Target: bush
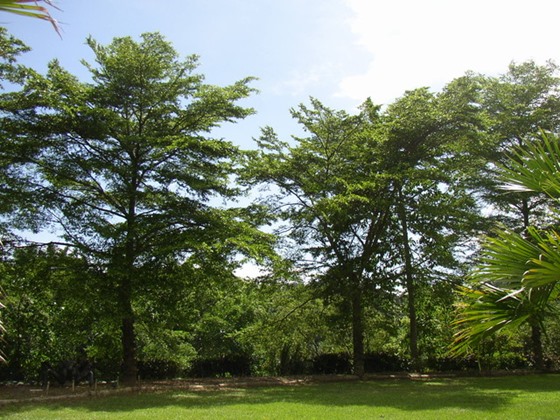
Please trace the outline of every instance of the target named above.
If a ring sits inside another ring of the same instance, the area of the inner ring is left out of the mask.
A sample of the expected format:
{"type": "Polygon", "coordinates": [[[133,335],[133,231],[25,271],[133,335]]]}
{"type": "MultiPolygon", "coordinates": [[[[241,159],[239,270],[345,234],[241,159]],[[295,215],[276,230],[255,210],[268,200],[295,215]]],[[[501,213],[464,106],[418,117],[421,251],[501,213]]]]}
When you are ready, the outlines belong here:
{"type": "Polygon", "coordinates": [[[309,371],[309,361],[304,359],[300,352],[296,352],[292,354],[287,350],[283,349],[280,354],[280,362],[278,368],[278,373],[281,375],[298,375],[307,374],[309,371]]]}
{"type": "Polygon", "coordinates": [[[380,352],[378,353],[367,353],[364,357],[364,371],[367,373],[390,372],[398,372],[407,370],[409,366],[409,361],[394,354],[380,352]]]}
{"type": "Polygon", "coordinates": [[[198,377],[216,377],[239,376],[250,376],[251,374],[252,358],[247,355],[227,355],[219,358],[213,358],[199,359],[195,360],[189,371],[189,376],[198,377]]]}
{"type": "Polygon", "coordinates": [[[352,364],[349,355],[344,353],[325,353],[314,358],[312,362],[312,374],[348,374],[352,372],[352,364]]]}
{"type": "Polygon", "coordinates": [[[479,370],[479,364],[477,358],[472,355],[468,355],[463,357],[430,357],[425,361],[424,366],[425,370],[439,372],[450,372],[479,370]]]}
{"type": "Polygon", "coordinates": [[[506,352],[498,355],[493,361],[492,367],[498,369],[506,370],[523,369],[530,367],[530,362],[524,354],[517,352],[506,352]]]}
{"type": "Polygon", "coordinates": [[[428,358],[425,363],[424,368],[430,371],[441,372],[466,371],[478,371],[505,370],[526,369],[530,367],[530,362],[522,353],[508,352],[498,353],[490,355],[468,355],[461,357],[448,357],[428,358]]]}
{"type": "Polygon", "coordinates": [[[2,362],[0,365],[0,382],[15,381],[23,381],[26,379],[33,380],[37,380],[38,374],[33,376],[32,378],[27,378],[22,369],[19,365],[12,363],[6,362],[2,362]]]}
{"type": "Polygon", "coordinates": [[[176,363],[172,361],[162,360],[151,360],[147,361],[140,361],[138,364],[138,375],[140,379],[148,379],[152,380],[157,379],[171,379],[183,376],[183,369],[176,363]]]}

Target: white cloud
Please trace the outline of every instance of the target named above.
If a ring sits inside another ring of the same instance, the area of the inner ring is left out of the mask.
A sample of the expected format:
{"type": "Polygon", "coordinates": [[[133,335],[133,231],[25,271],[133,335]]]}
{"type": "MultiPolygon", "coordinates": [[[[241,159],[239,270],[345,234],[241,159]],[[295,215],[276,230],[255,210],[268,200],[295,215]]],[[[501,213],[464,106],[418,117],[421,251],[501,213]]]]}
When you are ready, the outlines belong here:
{"type": "Polygon", "coordinates": [[[313,68],[305,71],[301,70],[295,70],[291,71],[287,79],[280,82],[270,90],[273,93],[279,95],[289,94],[291,96],[300,96],[310,91],[324,80],[326,73],[323,69],[317,68],[313,68]]]}
{"type": "Polygon", "coordinates": [[[359,44],[372,56],[367,72],[349,75],[340,82],[338,96],[361,100],[370,95],[376,103],[386,103],[403,94],[405,90],[425,86],[438,89],[446,83],[470,70],[487,74],[498,74],[507,71],[507,66],[512,60],[520,62],[531,59],[541,62],[552,59],[558,62],[560,47],[557,20],[560,13],[560,3],[552,0],[535,0],[531,2],[516,0],[472,0],[468,1],[430,0],[394,0],[390,1],[368,0],[345,0],[355,14],[348,22],[359,44]]]}

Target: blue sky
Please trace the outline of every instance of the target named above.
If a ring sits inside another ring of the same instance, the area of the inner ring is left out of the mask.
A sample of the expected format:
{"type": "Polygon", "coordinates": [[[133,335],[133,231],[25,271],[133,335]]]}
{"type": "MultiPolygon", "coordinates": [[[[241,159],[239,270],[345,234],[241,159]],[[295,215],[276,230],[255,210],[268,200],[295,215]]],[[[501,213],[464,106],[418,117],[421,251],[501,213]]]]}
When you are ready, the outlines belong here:
{"type": "Polygon", "coordinates": [[[181,55],[197,54],[201,57],[199,71],[205,75],[208,83],[224,85],[249,75],[260,78],[254,85],[261,93],[244,102],[259,113],[237,124],[224,127],[219,134],[244,147],[252,147],[252,138],[258,136],[260,127],[271,125],[284,138],[299,132],[288,111],[313,95],[332,108],[352,110],[369,96],[377,103],[386,104],[403,94],[405,90],[423,86],[439,89],[446,83],[470,70],[494,75],[504,73],[512,60],[520,62],[531,58],[543,64],[548,58],[560,63],[560,38],[557,21],[560,14],[560,2],[553,0],[326,0],[54,0],[60,10],[51,11],[63,28],[61,40],[47,23],[3,13],[0,17],[0,23],[33,49],[22,61],[43,72],[49,59],[58,58],[66,69],[85,79],[88,74],[80,63],[81,59],[92,60],[92,55],[84,41],[89,34],[103,44],[118,36],[137,36],[144,32],[159,31],[170,41],[181,55]]]}

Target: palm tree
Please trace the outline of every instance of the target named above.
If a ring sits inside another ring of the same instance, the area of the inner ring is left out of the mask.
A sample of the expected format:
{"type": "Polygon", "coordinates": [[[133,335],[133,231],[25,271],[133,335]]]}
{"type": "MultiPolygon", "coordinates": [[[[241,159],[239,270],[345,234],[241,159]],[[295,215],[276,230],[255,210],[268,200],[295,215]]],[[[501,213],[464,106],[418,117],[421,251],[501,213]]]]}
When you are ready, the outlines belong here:
{"type": "Polygon", "coordinates": [[[51,0],[0,0],[0,11],[4,11],[21,15],[45,20],[51,23],[58,34],[60,35],[60,28],[58,22],[50,15],[49,11],[46,7],[39,4],[39,3],[43,3],[49,6],[56,8],[53,4],[51,0]]]}
{"type": "Polygon", "coordinates": [[[542,133],[542,142],[526,142],[514,151],[507,168],[502,168],[501,173],[504,189],[517,192],[530,192],[547,196],[550,200],[549,212],[555,222],[547,227],[529,227],[525,232],[519,233],[507,230],[497,233],[495,237],[487,238],[483,244],[482,257],[472,276],[473,283],[480,285],[475,289],[463,288],[463,294],[468,302],[461,310],[455,324],[457,330],[451,353],[459,354],[467,352],[474,348],[485,338],[499,331],[515,331],[521,324],[529,324],[532,330],[533,352],[536,368],[543,368],[541,333],[544,329],[544,320],[555,314],[556,302],[560,295],[560,234],[558,227],[560,220],[560,139],[554,135],[542,133]]]}

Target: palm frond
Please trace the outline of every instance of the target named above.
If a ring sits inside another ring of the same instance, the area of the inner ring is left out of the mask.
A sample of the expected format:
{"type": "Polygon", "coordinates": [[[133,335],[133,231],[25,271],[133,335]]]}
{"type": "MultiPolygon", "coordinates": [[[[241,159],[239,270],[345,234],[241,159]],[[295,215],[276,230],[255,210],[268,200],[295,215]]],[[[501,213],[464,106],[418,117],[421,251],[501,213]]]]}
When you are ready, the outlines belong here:
{"type": "MultiPolygon", "coordinates": [[[[456,330],[453,343],[450,349],[451,354],[456,355],[467,353],[472,349],[477,347],[480,342],[485,338],[513,323],[511,314],[515,313],[520,303],[519,297],[513,294],[510,298],[506,298],[507,295],[511,295],[511,290],[500,289],[488,285],[478,290],[463,288],[460,292],[466,300],[471,302],[467,307],[462,310],[460,316],[452,325],[456,330]]],[[[526,321],[526,317],[517,317],[514,324],[518,324],[526,321]]]]}
{"type": "Polygon", "coordinates": [[[478,283],[488,283],[495,284],[508,289],[517,289],[523,287],[523,282],[525,274],[529,269],[534,268],[533,259],[538,258],[540,254],[539,247],[533,241],[518,234],[514,231],[505,230],[496,233],[496,237],[488,237],[483,244],[481,262],[472,275],[472,279],[478,283]]]}
{"type": "MultiPolygon", "coordinates": [[[[552,229],[539,229],[530,226],[523,235],[509,230],[504,230],[487,239],[483,245],[481,261],[471,279],[480,286],[479,290],[464,288],[461,292],[466,302],[453,325],[456,331],[450,352],[455,355],[467,352],[479,345],[483,339],[499,331],[514,330],[524,323],[543,328],[543,320],[556,311],[554,303],[560,296],[560,234],[552,229]]],[[[540,141],[527,142],[515,150],[507,166],[502,167],[501,177],[506,189],[518,192],[531,192],[545,194],[555,200],[560,200],[560,138],[543,132],[540,141]]]]}
{"type": "Polygon", "coordinates": [[[501,177],[504,184],[504,189],[517,192],[530,192],[543,193],[555,199],[560,199],[560,178],[558,175],[560,172],[560,140],[554,136],[541,131],[541,141],[528,141],[514,151],[511,158],[508,162],[507,167],[503,167],[501,177]]]}
{"type": "Polygon", "coordinates": [[[49,11],[46,7],[39,5],[39,1],[54,8],[58,8],[49,0],[0,0],[0,11],[12,13],[24,16],[46,20],[52,24],[56,32],[60,35],[60,27],[58,21],[52,17],[49,11]]]}
{"type": "Polygon", "coordinates": [[[539,253],[532,258],[529,262],[530,266],[523,276],[523,284],[527,287],[538,287],[560,283],[560,235],[555,231],[550,231],[540,232],[534,228],[530,228],[528,232],[538,245],[539,253]]]}
{"type": "Polygon", "coordinates": [[[550,302],[550,296],[554,289],[553,287],[544,287],[528,289],[523,288],[515,290],[501,288],[485,283],[480,289],[476,290],[467,288],[463,288],[460,292],[469,303],[461,312],[459,316],[453,324],[456,331],[450,353],[456,355],[467,353],[478,346],[484,339],[500,331],[507,331],[514,332],[524,323],[541,325],[545,317],[551,313],[554,309],[550,302]]]}

